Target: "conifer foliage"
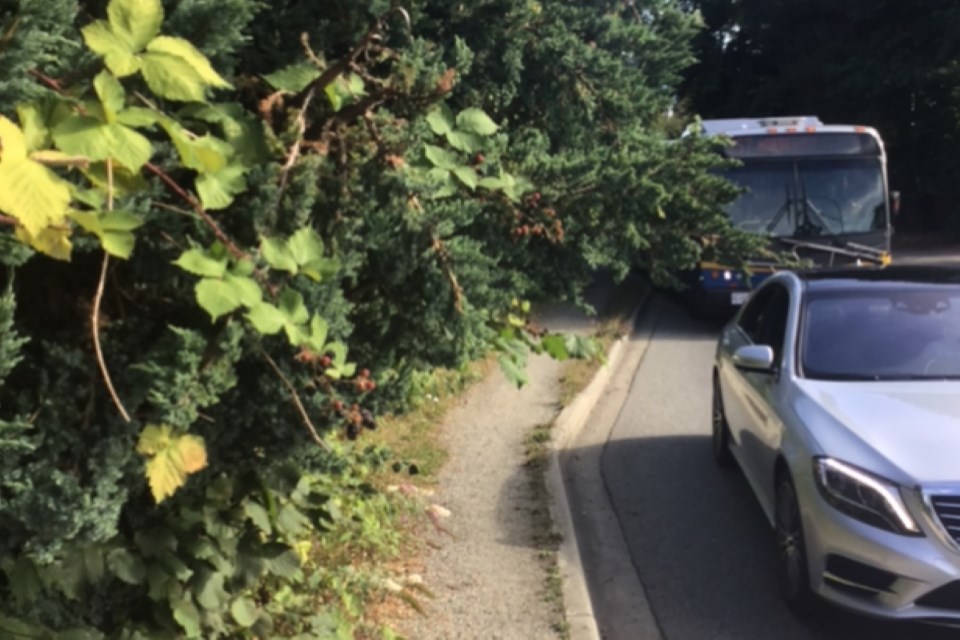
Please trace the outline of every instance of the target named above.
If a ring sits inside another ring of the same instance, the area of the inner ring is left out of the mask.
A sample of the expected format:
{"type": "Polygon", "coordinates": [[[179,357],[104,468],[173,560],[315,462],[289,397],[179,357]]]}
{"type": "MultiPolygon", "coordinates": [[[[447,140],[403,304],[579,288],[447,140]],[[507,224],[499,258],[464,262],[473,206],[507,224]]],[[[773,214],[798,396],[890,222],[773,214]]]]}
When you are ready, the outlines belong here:
{"type": "Polygon", "coordinates": [[[590,342],[544,334],[530,324],[528,299],[578,298],[581,287],[598,267],[622,273],[638,262],[662,281],[700,256],[703,235],[725,237],[710,250],[738,248],[718,207],[730,189],[708,171],[717,161],[705,140],[666,141],[662,127],[696,22],[671,1],[576,3],[520,0],[302,3],[246,0],[120,0],[79,2],[0,0],[0,243],[4,294],[0,298],[0,392],[0,634],[68,638],[331,637],[339,622],[310,597],[309,544],[339,523],[345,498],[369,500],[361,472],[380,454],[347,445],[376,424],[375,413],[405,408],[416,375],[496,350],[505,375],[523,385],[523,362],[532,351],[563,358],[591,355],[590,342]]]}

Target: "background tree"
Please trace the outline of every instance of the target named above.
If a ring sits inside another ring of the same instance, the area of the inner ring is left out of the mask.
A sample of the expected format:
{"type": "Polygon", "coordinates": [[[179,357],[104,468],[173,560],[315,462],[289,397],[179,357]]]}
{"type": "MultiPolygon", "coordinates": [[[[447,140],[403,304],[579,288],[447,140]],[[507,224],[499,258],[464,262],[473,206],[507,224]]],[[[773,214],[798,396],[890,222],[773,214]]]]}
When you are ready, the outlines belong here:
{"type": "MultiPolygon", "coordinates": [[[[498,350],[506,373],[522,383],[521,363],[532,348],[563,357],[590,352],[583,342],[526,331],[523,300],[577,299],[594,272],[603,268],[622,276],[637,263],[662,282],[700,257],[699,237],[729,232],[720,204],[732,190],[708,170],[719,161],[706,140],[668,141],[662,130],[697,22],[670,0],[640,3],[495,0],[467,3],[415,0],[400,8],[388,0],[262,3],[256,0],[166,0],[125,0],[39,3],[28,0],[0,0],[0,84],[1,179],[18,177],[24,164],[63,191],[70,208],[51,223],[46,209],[0,199],[3,285],[10,286],[0,304],[0,524],[0,626],[27,634],[79,628],[82,637],[214,637],[251,632],[272,637],[329,637],[329,619],[313,616],[318,577],[302,570],[312,539],[354,519],[335,505],[352,504],[358,512],[375,498],[361,471],[383,456],[348,446],[380,411],[405,409],[421,375],[498,350]]],[[[745,247],[742,236],[727,235],[727,251],[745,247]]]]}
{"type": "Polygon", "coordinates": [[[922,8],[893,0],[874,2],[844,0],[837,2],[789,0],[703,0],[693,3],[702,14],[707,28],[697,37],[695,48],[699,62],[688,70],[681,94],[689,108],[705,117],[755,117],[773,115],[816,114],[825,122],[865,124],[877,127],[888,144],[892,188],[905,191],[905,214],[901,223],[913,228],[957,225],[955,176],[960,166],[953,151],[960,137],[957,88],[960,70],[960,8],[945,0],[925,3],[922,8]]]}

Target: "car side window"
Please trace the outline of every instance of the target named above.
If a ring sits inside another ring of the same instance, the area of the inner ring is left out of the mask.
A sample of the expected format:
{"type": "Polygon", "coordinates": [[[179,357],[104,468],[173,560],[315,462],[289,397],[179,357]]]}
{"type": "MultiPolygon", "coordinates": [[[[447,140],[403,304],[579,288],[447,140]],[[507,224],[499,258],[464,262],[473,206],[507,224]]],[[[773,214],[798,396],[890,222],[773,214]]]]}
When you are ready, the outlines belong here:
{"type": "Polygon", "coordinates": [[[752,299],[744,310],[739,322],[741,328],[755,344],[767,345],[773,348],[775,356],[775,362],[779,362],[781,357],[784,343],[789,305],[789,293],[785,288],[779,285],[772,285],[765,289],[752,299]]]}

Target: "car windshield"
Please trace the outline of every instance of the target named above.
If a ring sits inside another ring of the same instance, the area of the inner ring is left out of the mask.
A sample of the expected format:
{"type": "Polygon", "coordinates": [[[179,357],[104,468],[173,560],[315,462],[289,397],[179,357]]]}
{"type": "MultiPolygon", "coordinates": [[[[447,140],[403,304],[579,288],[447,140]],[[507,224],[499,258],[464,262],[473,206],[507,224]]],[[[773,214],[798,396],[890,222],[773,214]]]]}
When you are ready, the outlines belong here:
{"type": "Polygon", "coordinates": [[[907,287],[901,285],[868,290],[813,292],[805,303],[801,333],[801,359],[804,375],[815,379],[895,380],[960,379],[960,287],[953,285],[919,285],[907,287]]]}
{"type": "Polygon", "coordinates": [[[732,223],[742,230],[782,237],[804,237],[861,233],[883,228],[886,223],[886,210],[880,159],[847,158],[843,159],[800,159],[793,161],[768,161],[748,160],[743,166],[726,171],[725,177],[746,190],[726,208],[732,223]]]}

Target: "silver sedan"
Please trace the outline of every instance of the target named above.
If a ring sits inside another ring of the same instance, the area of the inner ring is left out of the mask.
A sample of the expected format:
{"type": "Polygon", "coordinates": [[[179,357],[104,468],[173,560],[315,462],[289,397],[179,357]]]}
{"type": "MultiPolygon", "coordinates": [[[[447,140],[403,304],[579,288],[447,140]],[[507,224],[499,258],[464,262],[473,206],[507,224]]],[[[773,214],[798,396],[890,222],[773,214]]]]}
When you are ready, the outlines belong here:
{"type": "Polygon", "coordinates": [[[960,625],[960,270],[913,267],[776,274],[764,283],[722,331],[716,354],[714,374],[713,455],[720,464],[738,463],[775,531],[779,554],[778,573],[785,598],[797,610],[807,610],[819,597],[853,610],[880,617],[960,625]]]}

